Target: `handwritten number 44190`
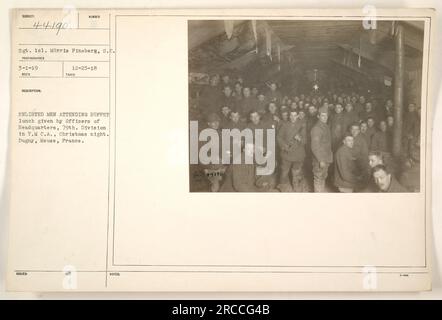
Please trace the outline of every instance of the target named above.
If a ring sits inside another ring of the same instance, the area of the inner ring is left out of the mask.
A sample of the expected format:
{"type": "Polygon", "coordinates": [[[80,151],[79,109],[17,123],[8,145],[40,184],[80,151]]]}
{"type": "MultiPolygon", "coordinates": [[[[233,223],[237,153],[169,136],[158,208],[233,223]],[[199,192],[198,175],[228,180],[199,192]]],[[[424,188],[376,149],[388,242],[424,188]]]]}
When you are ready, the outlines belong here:
{"type": "Polygon", "coordinates": [[[61,29],[66,29],[69,27],[69,23],[65,22],[52,22],[48,21],[44,22],[36,21],[35,23],[34,21],[33,28],[36,29],[55,30],[56,30],[56,34],[58,35],[61,29]]]}

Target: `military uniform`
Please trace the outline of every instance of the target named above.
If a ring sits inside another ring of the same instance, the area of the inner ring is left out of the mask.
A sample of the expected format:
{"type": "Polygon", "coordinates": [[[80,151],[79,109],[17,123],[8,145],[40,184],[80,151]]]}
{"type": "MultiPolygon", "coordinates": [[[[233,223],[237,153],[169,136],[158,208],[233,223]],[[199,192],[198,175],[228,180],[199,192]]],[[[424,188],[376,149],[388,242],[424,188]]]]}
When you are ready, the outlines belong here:
{"type": "Polygon", "coordinates": [[[386,152],[389,152],[389,141],[387,132],[386,132],[379,131],[374,134],[371,143],[370,151],[371,150],[386,152]]]}
{"type": "Polygon", "coordinates": [[[280,167],[280,184],[288,184],[289,180],[289,171],[291,171],[292,177],[292,186],[294,191],[302,191],[302,184],[304,176],[302,167],[305,157],[306,127],[304,122],[296,120],[295,122],[288,121],[283,124],[277,134],[277,141],[280,151],[281,164],[280,167]],[[295,139],[295,135],[299,137],[299,140],[295,139]]]}
{"type": "Polygon", "coordinates": [[[409,192],[408,190],[399,183],[393,175],[391,175],[391,178],[390,185],[386,191],[380,190],[378,187],[378,192],[387,193],[402,193],[409,192]]]}
{"type": "Polygon", "coordinates": [[[280,120],[276,120],[276,118],[279,119],[279,115],[276,113],[273,114],[269,112],[270,113],[266,113],[262,118],[263,123],[265,123],[266,127],[269,128],[277,129],[278,128],[278,124],[280,120]]]}
{"type": "Polygon", "coordinates": [[[313,164],[314,188],[314,192],[324,192],[325,186],[325,181],[327,177],[328,173],[328,169],[329,165],[333,162],[333,157],[331,145],[331,133],[328,125],[318,120],[314,127],[311,130],[311,148],[313,156],[312,166],[313,164]],[[320,162],[324,163],[323,167],[320,166],[320,162]]]}
{"type": "Polygon", "coordinates": [[[345,145],[342,145],[338,150],[335,155],[334,170],[334,185],[339,189],[347,189],[351,192],[355,189],[358,181],[357,176],[356,159],[353,154],[352,149],[345,145]]]}
{"type": "Polygon", "coordinates": [[[367,144],[364,138],[361,134],[358,134],[354,139],[354,144],[352,149],[353,153],[354,156],[356,160],[357,166],[360,172],[360,175],[366,178],[368,178],[370,172],[369,165],[369,161],[368,157],[369,149],[367,144]]]}
{"type": "Polygon", "coordinates": [[[366,130],[365,134],[367,137],[366,141],[368,146],[371,146],[372,140],[373,137],[376,132],[376,129],[373,127],[367,127],[367,132],[366,130]]]}
{"type": "Polygon", "coordinates": [[[220,192],[254,192],[259,191],[255,183],[256,181],[255,168],[255,164],[231,164],[227,170],[226,175],[225,181],[221,187],[220,192]]]}
{"type": "Polygon", "coordinates": [[[376,121],[377,119],[377,115],[373,110],[369,111],[363,110],[359,113],[359,119],[364,121],[368,121],[366,120],[371,117],[372,118],[376,121]]]}
{"type": "Polygon", "coordinates": [[[281,102],[282,98],[282,94],[277,90],[273,91],[271,90],[270,89],[266,95],[266,99],[267,98],[269,102],[274,102],[278,104],[281,102]]]}
{"type": "Polygon", "coordinates": [[[332,145],[335,151],[336,150],[337,150],[342,143],[343,136],[345,132],[345,119],[344,114],[343,112],[336,114],[336,112],[334,116],[330,121],[331,132],[332,138],[332,145]]]}
{"type": "Polygon", "coordinates": [[[251,112],[255,110],[256,104],[257,103],[256,98],[249,96],[251,97],[243,97],[243,99],[238,102],[238,107],[237,111],[239,111],[241,115],[241,117],[246,118],[247,118],[250,113],[251,112]]]}
{"type": "Polygon", "coordinates": [[[237,103],[236,99],[232,96],[228,96],[224,95],[223,96],[220,101],[220,108],[224,106],[228,106],[232,112],[237,110],[237,103]]]}

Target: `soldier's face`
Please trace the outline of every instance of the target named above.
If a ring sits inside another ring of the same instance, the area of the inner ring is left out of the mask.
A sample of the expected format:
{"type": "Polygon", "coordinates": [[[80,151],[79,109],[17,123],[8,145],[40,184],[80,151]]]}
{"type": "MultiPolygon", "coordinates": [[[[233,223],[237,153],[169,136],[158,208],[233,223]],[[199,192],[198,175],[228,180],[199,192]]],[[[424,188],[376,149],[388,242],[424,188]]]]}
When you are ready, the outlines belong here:
{"type": "Polygon", "coordinates": [[[351,134],[354,136],[352,137],[356,137],[360,132],[360,130],[359,126],[352,126],[350,132],[351,130],[351,134]]]}
{"type": "Polygon", "coordinates": [[[226,87],[225,89],[224,87],[224,92],[226,96],[230,96],[232,92],[232,91],[230,87],[226,87]]]}
{"type": "Polygon", "coordinates": [[[394,122],[394,118],[392,117],[388,117],[387,120],[388,126],[391,126],[389,127],[393,126],[394,122]]]}
{"type": "Polygon", "coordinates": [[[274,83],[272,83],[270,87],[272,91],[275,91],[277,88],[276,84],[274,83]]]}
{"type": "Polygon", "coordinates": [[[365,123],[361,123],[361,132],[364,133],[367,131],[367,124],[365,123]]]}
{"type": "Polygon", "coordinates": [[[259,114],[255,112],[251,114],[250,117],[251,122],[256,125],[259,123],[260,119],[259,114]]]}
{"type": "Polygon", "coordinates": [[[370,117],[367,121],[367,123],[368,127],[372,128],[374,125],[374,120],[371,118],[370,117]]]}
{"type": "Polygon", "coordinates": [[[275,113],[276,111],[276,105],[273,103],[272,102],[269,106],[269,109],[270,113],[275,113]]]}
{"type": "Polygon", "coordinates": [[[220,122],[218,121],[211,121],[213,122],[209,122],[208,125],[211,128],[217,130],[219,129],[220,122]]]}
{"type": "Polygon", "coordinates": [[[389,187],[391,182],[391,174],[387,174],[384,170],[379,170],[375,172],[374,171],[373,175],[376,185],[378,186],[380,190],[384,191],[388,190],[389,187]]]}
{"type": "Polygon", "coordinates": [[[301,119],[301,120],[305,118],[305,112],[299,112],[299,116],[298,114],[299,119],[301,119]]]}
{"type": "Polygon", "coordinates": [[[224,116],[228,116],[230,112],[230,108],[228,107],[223,107],[222,109],[222,113],[224,116]]]}
{"type": "Polygon", "coordinates": [[[293,123],[297,120],[298,116],[299,115],[295,112],[291,112],[290,115],[290,121],[293,123]]]}
{"type": "Polygon", "coordinates": [[[249,97],[250,95],[250,89],[248,88],[244,88],[243,92],[244,96],[245,97],[249,97]]]}
{"type": "Polygon", "coordinates": [[[261,94],[259,95],[258,96],[258,100],[262,102],[263,100],[264,102],[265,96],[261,94]]]}
{"type": "Polygon", "coordinates": [[[319,120],[323,123],[327,123],[328,118],[328,114],[324,112],[323,112],[319,114],[319,120]]]}
{"type": "Polygon", "coordinates": [[[338,114],[342,112],[343,110],[343,108],[341,104],[337,104],[335,107],[335,112],[338,114]]]}
{"type": "Polygon", "coordinates": [[[239,113],[235,112],[233,113],[231,113],[231,120],[236,123],[240,120],[240,116],[239,113]]]}
{"type": "Polygon", "coordinates": [[[353,108],[351,104],[347,104],[345,107],[346,111],[348,112],[352,111],[353,108]]]}
{"type": "Polygon", "coordinates": [[[281,116],[284,121],[287,121],[289,117],[288,114],[288,112],[285,112],[281,113],[281,116]]]}
{"type": "Polygon", "coordinates": [[[376,167],[375,166],[383,164],[383,162],[381,158],[379,156],[375,155],[369,155],[369,166],[372,168],[376,167]]]}
{"type": "Polygon", "coordinates": [[[350,136],[348,136],[344,138],[344,145],[345,145],[350,148],[353,148],[354,142],[354,138],[350,136]]]}
{"type": "Polygon", "coordinates": [[[381,121],[379,125],[381,131],[384,132],[386,131],[387,127],[387,125],[385,121],[381,121]]]}

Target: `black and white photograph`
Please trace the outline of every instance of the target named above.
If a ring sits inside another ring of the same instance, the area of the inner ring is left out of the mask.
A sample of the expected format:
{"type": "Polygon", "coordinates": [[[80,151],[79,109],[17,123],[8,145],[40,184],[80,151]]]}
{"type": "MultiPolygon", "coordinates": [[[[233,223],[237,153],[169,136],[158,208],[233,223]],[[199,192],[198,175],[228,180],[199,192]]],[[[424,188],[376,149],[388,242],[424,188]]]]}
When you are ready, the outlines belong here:
{"type": "Polygon", "coordinates": [[[412,20],[343,20],[188,20],[189,124],[189,179],[191,192],[337,192],[344,193],[381,192],[390,193],[421,192],[421,113],[427,109],[421,104],[424,50],[424,22],[412,20]]]}

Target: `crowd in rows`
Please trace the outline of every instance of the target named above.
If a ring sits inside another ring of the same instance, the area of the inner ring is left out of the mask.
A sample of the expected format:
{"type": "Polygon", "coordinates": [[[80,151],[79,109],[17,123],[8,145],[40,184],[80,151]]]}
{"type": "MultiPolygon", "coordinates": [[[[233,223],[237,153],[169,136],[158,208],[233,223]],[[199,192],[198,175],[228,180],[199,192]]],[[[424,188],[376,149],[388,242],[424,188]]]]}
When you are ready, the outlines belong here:
{"type": "MultiPolygon", "coordinates": [[[[414,101],[407,101],[403,115],[402,135],[398,138],[394,133],[395,129],[394,101],[390,98],[376,96],[351,90],[336,89],[321,91],[317,85],[312,86],[312,91],[304,93],[282,93],[277,82],[266,83],[263,87],[249,86],[240,78],[232,79],[227,75],[212,75],[209,83],[199,91],[195,111],[190,116],[216,130],[249,128],[253,130],[272,128],[276,130],[276,170],[272,175],[256,175],[256,164],[198,166],[197,170],[203,171],[209,190],[231,192],[238,191],[249,192],[253,191],[310,192],[418,192],[420,185],[420,109],[414,101]],[[400,154],[393,155],[393,144],[400,144],[400,154]]],[[[254,145],[243,145],[243,152],[253,152],[254,145]]]]}

